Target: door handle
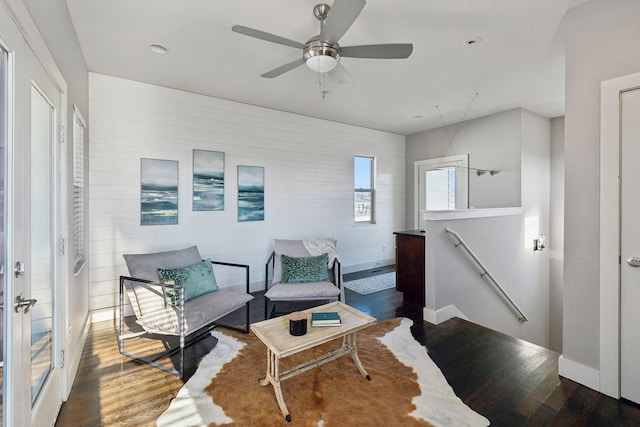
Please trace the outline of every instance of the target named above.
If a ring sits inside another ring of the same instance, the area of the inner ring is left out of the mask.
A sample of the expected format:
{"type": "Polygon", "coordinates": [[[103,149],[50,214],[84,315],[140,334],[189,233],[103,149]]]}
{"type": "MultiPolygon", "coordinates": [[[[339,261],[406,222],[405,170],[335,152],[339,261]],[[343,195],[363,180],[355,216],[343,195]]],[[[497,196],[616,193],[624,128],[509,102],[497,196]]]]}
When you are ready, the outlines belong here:
{"type": "Polygon", "coordinates": [[[25,266],[24,262],[19,261],[17,262],[16,262],[14,270],[15,276],[17,278],[18,278],[24,275],[25,271],[25,266]]]}
{"type": "Polygon", "coordinates": [[[22,308],[23,310],[23,314],[24,314],[28,313],[33,306],[37,303],[37,299],[25,299],[21,297],[20,295],[16,297],[16,300],[14,304],[14,309],[16,313],[19,313],[22,308]]]}
{"type": "Polygon", "coordinates": [[[627,264],[632,267],[640,267],[640,257],[632,257],[627,260],[627,264]]]}

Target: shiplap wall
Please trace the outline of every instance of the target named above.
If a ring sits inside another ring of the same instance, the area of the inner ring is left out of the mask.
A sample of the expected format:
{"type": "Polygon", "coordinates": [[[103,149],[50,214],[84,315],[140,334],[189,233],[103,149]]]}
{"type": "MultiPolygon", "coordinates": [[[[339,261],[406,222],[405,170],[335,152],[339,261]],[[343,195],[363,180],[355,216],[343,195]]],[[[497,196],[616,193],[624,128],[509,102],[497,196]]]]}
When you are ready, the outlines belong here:
{"type": "MultiPolygon", "coordinates": [[[[287,113],[98,74],[89,73],[90,118],[89,177],[90,186],[89,263],[90,309],[108,311],[117,305],[119,275],[128,273],[121,254],[170,250],[197,244],[203,257],[250,264],[252,288],[257,289],[264,282],[264,266],[275,238],[305,238],[331,236],[337,238],[344,271],[351,271],[394,262],[394,231],[405,228],[405,140],[404,136],[287,113]],[[179,225],[140,226],[140,158],[170,159],[179,161],[179,225]],[[219,151],[225,152],[225,211],[193,212],[191,207],[192,149],[219,151]],[[377,160],[377,223],[373,225],[353,225],[353,155],[374,156],[377,160]],[[261,166],[265,168],[265,221],[237,222],[237,165],[261,166]]],[[[220,282],[236,285],[242,282],[244,276],[227,271],[216,271],[220,282]]]]}

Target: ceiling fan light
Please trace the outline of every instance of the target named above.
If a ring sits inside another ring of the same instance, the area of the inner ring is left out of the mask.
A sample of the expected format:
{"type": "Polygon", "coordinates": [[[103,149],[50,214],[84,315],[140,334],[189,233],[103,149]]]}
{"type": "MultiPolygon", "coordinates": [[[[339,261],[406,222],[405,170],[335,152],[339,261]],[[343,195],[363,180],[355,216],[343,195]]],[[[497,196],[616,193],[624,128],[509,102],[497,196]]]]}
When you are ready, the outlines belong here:
{"type": "Polygon", "coordinates": [[[340,54],[339,45],[336,43],[333,44],[320,40],[319,36],[315,36],[308,40],[303,51],[303,58],[308,68],[317,73],[326,73],[334,69],[340,59],[340,54]]]}
{"type": "Polygon", "coordinates": [[[337,65],[338,61],[334,57],[327,55],[316,55],[308,58],[305,62],[308,68],[317,73],[326,73],[334,69],[337,65]]]}

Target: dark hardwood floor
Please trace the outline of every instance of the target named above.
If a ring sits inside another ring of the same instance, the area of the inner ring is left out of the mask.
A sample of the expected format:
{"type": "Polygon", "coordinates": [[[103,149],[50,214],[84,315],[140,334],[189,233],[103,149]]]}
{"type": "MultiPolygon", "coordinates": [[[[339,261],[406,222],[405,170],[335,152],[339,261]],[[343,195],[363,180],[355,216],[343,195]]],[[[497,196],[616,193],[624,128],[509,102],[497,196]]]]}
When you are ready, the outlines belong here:
{"type": "MultiPolygon", "coordinates": [[[[492,426],[640,426],[640,407],[631,403],[613,399],[558,376],[557,366],[559,354],[538,346],[456,318],[436,326],[422,321],[422,309],[402,304],[402,294],[392,289],[364,296],[345,290],[347,303],[381,320],[404,316],[415,321],[411,332],[419,342],[427,347],[430,356],[440,368],[457,395],[469,406],[489,419],[492,426]]],[[[68,401],[63,405],[56,426],[132,426],[153,425],[182,385],[182,381],[159,370],[137,364],[118,355],[113,321],[92,325],[83,354],[80,368],[68,401]]],[[[259,292],[251,306],[251,322],[262,320],[264,313],[263,298],[259,292]]],[[[206,339],[187,358],[192,361],[191,373],[200,357],[216,343],[206,339]]],[[[348,280],[392,270],[388,267],[344,276],[348,280]]],[[[239,324],[244,321],[241,315],[232,315],[227,319],[229,324],[239,324]]],[[[281,308],[294,310],[304,308],[298,304],[281,308]]]]}

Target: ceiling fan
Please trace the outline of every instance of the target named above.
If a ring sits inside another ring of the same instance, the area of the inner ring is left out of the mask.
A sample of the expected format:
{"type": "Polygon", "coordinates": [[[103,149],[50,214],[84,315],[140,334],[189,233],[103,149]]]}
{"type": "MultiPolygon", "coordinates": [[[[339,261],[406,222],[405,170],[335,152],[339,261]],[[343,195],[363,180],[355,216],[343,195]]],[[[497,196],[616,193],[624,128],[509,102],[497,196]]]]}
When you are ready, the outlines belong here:
{"type": "Polygon", "coordinates": [[[302,50],[302,57],[296,60],[280,66],[261,75],[266,78],[274,78],[304,64],[316,73],[328,73],[331,78],[340,84],[351,82],[351,76],[339,62],[342,57],[384,59],[402,59],[407,58],[412,54],[413,44],[386,44],[347,46],[343,47],[338,44],[339,40],[351,26],[360,13],[367,0],[335,0],[331,7],[326,4],[317,4],[313,9],[314,16],[320,21],[320,33],[303,43],[258,30],[239,25],[233,25],[232,31],[252,37],[302,50]]]}

